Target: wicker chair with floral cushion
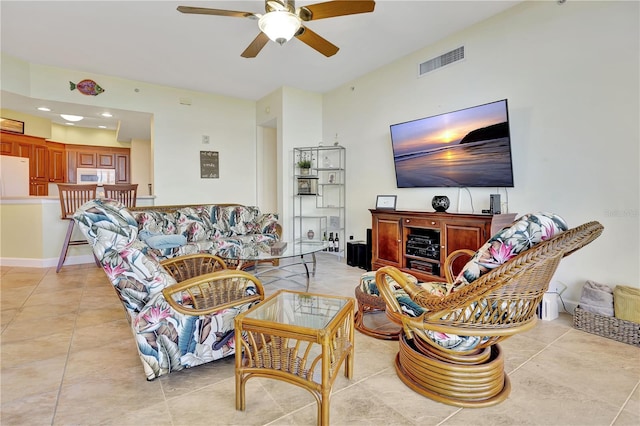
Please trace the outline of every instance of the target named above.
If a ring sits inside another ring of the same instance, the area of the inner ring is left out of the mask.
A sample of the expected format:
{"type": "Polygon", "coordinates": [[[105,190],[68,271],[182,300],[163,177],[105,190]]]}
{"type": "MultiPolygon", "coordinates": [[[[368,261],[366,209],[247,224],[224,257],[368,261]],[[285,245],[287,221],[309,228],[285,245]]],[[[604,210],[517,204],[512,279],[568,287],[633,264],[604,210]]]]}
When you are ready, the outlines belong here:
{"type": "Polygon", "coordinates": [[[454,280],[449,266],[460,255],[468,256],[469,250],[455,251],[447,257],[445,267],[448,282],[437,282],[413,284],[397,268],[385,267],[377,271],[376,284],[387,306],[387,315],[402,325],[404,333],[400,339],[399,350],[395,363],[396,371],[401,380],[413,390],[436,401],[463,407],[483,407],[496,404],[506,399],[510,392],[510,382],[504,371],[504,359],[499,342],[515,334],[532,328],[537,318],[536,310],[562,258],[590,243],[602,233],[603,226],[593,221],[569,230],[560,216],[544,213],[537,213],[523,216],[495,235],[476,252],[454,280]]]}

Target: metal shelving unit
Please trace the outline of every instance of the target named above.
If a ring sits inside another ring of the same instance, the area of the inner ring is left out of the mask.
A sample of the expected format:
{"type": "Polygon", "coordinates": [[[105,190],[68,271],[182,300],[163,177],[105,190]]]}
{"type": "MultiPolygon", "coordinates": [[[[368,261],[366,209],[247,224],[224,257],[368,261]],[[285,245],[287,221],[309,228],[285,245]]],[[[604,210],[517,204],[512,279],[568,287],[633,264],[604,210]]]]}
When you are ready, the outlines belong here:
{"type": "Polygon", "coordinates": [[[328,252],[340,257],[344,256],[346,244],[345,222],[345,193],[346,149],[340,146],[294,147],[294,165],[295,175],[293,192],[294,196],[293,211],[293,233],[294,241],[321,241],[325,235],[328,240],[330,233],[338,236],[339,242],[338,252],[328,252]],[[297,164],[304,159],[311,161],[311,168],[302,170],[297,164]]]}

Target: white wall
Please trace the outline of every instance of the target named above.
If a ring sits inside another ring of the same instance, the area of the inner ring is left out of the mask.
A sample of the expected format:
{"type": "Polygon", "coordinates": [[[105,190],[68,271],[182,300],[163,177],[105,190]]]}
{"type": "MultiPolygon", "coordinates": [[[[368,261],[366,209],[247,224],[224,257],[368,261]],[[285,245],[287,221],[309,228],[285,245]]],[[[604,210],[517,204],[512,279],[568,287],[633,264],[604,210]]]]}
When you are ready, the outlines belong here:
{"type": "MultiPolygon", "coordinates": [[[[179,91],[174,90],[175,96],[168,96],[176,102],[154,112],[154,191],[157,198],[157,204],[168,204],[213,203],[237,203],[251,205],[256,204],[255,189],[256,176],[255,171],[256,158],[255,153],[256,127],[254,114],[255,108],[254,102],[219,96],[192,93],[193,102],[191,106],[178,105],[177,98],[179,91]],[[200,151],[217,151],[219,156],[220,179],[200,179],[199,155],[200,151]],[[209,136],[210,144],[202,144],[202,135],[209,136]]],[[[167,99],[167,94],[159,94],[157,102],[167,99]]]]}
{"type": "Polygon", "coordinates": [[[278,212],[277,197],[278,189],[277,184],[277,180],[279,173],[277,166],[278,161],[277,156],[277,133],[276,128],[260,126],[258,129],[258,133],[256,146],[257,160],[256,170],[257,174],[256,190],[257,204],[263,212],[278,212]]]}
{"type": "MultiPolygon", "coordinates": [[[[67,144],[114,147],[119,148],[131,148],[131,142],[118,142],[115,130],[99,129],[93,129],[85,127],[79,127],[67,126],[49,122],[49,125],[51,133],[50,140],[67,144]]],[[[30,116],[29,122],[39,117],[30,116]]]]}
{"type": "Polygon", "coordinates": [[[130,158],[131,168],[131,183],[137,183],[138,185],[137,195],[153,195],[153,186],[149,192],[149,184],[152,184],[152,175],[151,170],[152,154],[150,141],[134,139],[131,142],[130,158]]]}
{"type": "MultiPolygon", "coordinates": [[[[448,195],[452,202],[451,211],[471,211],[469,196],[464,190],[458,207],[458,190],[452,188],[396,189],[389,131],[389,125],[505,98],[509,100],[515,187],[508,190],[510,211],[521,213],[544,210],[558,213],[574,226],[592,220],[599,220],[605,227],[604,235],[586,248],[563,261],[554,279],[569,286],[563,298],[578,301],[583,281],[591,279],[612,285],[623,284],[638,287],[639,195],[639,55],[638,2],[569,2],[559,7],[555,2],[526,2],[486,21],[364,76],[325,95],[323,101],[323,132],[325,140],[331,140],[336,131],[347,150],[347,234],[362,240],[371,224],[369,208],[373,208],[377,194],[398,194],[398,209],[430,209],[430,199],[437,194],[448,195]],[[465,45],[465,60],[417,78],[417,64],[465,45]]],[[[471,188],[475,212],[488,208],[489,195],[496,189],[471,188]]]]}
{"type": "Polygon", "coordinates": [[[293,147],[314,146],[321,140],[322,128],[322,95],[289,87],[283,87],[258,101],[256,107],[257,122],[261,124],[267,124],[276,128],[277,138],[277,168],[280,172],[278,176],[278,212],[283,225],[283,239],[290,239],[293,225],[292,213],[293,203],[294,170],[293,147]]]}
{"type": "Polygon", "coordinates": [[[78,71],[27,63],[3,54],[2,59],[2,89],[29,97],[153,113],[152,136],[153,161],[150,169],[154,175],[153,188],[157,204],[236,202],[251,205],[255,204],[255,143],[256,137],[255,102],[212,94],[206,94],[78,71]],[[201,150],[218,151],[220,158],[220,179],[200,179],[199,154],[201,150]],[[68,81],[77,81],[90,77],[107,90],[98,97],[83,96],[68,90],[68,81]],[[202,135],[209,135],[210,145],[202,144],[202,135]],[[192,105],[181,105],[180,99],[189,99],[192,105]]]}

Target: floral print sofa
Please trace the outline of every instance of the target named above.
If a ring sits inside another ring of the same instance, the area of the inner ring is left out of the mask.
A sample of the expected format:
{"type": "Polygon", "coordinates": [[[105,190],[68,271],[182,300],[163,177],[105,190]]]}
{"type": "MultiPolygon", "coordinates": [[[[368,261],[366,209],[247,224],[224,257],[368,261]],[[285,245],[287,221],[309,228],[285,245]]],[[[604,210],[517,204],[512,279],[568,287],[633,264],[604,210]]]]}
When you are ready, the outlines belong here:
{"type": "Polygon", "coordinates": [[[210,204],[212,205],[140,207],[130,209],[131,213],[138,225],[141,251],[159,260],[190,254],[206,252],[224,257],[229,256],[237,256],[242,252],[251,251],[260,248],[264,249],[280,239],[282,229],[278,221],[278,215],[271,213],[261,213],[259,207],[228,204],[210,204]]]}
{"type": "MultiPolygon", "coordinates": [[[[148,222],[140,224],[129,210],[117,201],[96,199],[81,206],[74,215],[75,220],[92,247],[95,255],[112,284],[125,309],[147,379],[152,380],[167,373],[195,366],[231,355],[235,353],[234,318],[264,298],[264,292],[259,281],[246,272],[225,270],[204,275],[179,283],[162,267],[156,256],[156,252],[138,238],[139,232],[148,222]],[[210,309],[205,313],[189,314],[184,312],[195,311],[195,296],[182,288],[191,281],[199,284],[206,279],[209,283],[215,282],[234,289],[225,293],[237,295],[220,309],[210,309]]],[[[181,254],[182,247],[160,253],[175,256],[181,254]]],[[[201,241],[188,243],[189,250],[195,249],[201,241]]],[[[201,247],[208,247],[203,242],[201,247]]]]}

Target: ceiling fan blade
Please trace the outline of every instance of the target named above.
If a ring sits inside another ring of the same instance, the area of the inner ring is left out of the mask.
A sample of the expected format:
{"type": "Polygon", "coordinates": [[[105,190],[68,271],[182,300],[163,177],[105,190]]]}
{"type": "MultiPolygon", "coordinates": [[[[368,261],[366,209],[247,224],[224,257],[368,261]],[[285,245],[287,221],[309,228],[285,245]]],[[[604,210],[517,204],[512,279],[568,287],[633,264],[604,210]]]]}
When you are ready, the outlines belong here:
{"type": "Polygon", "coordinates": [[[258,35],[250,44],[241,55],[242,57],[249,58],[255,58],[257,55],[267,43],[269,40],[268,36],[265,33],[261,32],[258,35]]]}
{"type": "Polygon", "coordinates": [[[182,6],[178,6],[177,9],[180,13],[195,14],[212,15],[233,17],[248,18],[258,18],[255,13],[227,10],[215,9],[198,7],[182,6]]]}
{"type": "Polygon", "coordinates": [[[346,1],[331,1],[304,6],[300,8],[299,16],[304,21],[308,21],[347,15],[354,14],[373,12],[375,7],[375,1],[370,1],[348,0],[346,1]]]}
{"type": "Polygon", "coordinates": [[[333,56],[338,52],[339,48],[319,35],[308,28],[302,26],[302,31],[298,34],[296,36],[298,39],[319,52],[327,57],[333,56]]]}

